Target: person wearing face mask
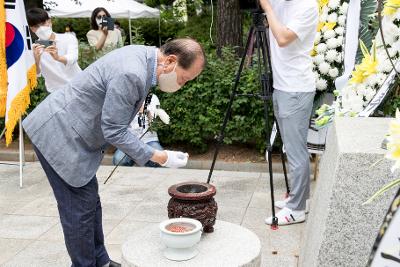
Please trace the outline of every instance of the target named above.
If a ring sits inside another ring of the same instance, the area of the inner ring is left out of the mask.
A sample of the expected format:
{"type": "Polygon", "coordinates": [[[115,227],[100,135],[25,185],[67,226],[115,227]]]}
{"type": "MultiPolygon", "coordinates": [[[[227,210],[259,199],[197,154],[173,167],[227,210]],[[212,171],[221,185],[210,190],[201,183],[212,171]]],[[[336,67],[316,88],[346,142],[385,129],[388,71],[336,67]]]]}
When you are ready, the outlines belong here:
{"type": "Polygon", "coordinates": [[[27,11],[27,19],[30,29],[39,39],[39,41],[50,41],[54,43],[48,47],[35,43],[33,46],[33,51],[37,70],[37,74],[43,76],[45,80],[45,85],[48,92],[52,93],[58,88],[64,85],[76,75],[82,71],[77,63],[78,59],[78,41],[75,36],[68,34],[60,34],[52,32],[52,23],[48,14],[45,10],[38,8],[32,8],[27,11]]]}
{"type": "Polygon", "coordinates": [[[65,33],[71,34],[75,36],[76,38],[76,33],[75,33],[71,24],[67,24],[65,27],[65,33]]]}
{"type": "MultiPolygon", "coordinates": [[[[164,110],[160,109],[160,102],[158,98],[154,93],[149,96],[149,101],[147,105],[143,104],[138,113],[133,120],[130,125],[130,130],[139,137],[141,137],[141,140],[146,144],[154,148],[159,150],[163,150],[158,138],[157,132],[153,130],[149,130],[152,122],[155,117],[159,117],[163,123],[169,124],[169,116],[164,110]]],[[[133,160],[119,149],[114,152],[113,159],[113,165],[126,166],[134,166],[135,164],[133,160]]],[[[160,164],[150,161],[145,164],[146,167],[159,167],[160,164]]]]}
{"type": "Polygon", "coordinates": [[[89,45],[96,48],[96,50],[113,49],[119,47],[123,45],[122,40],[121,32],[116,28],[113,30],[107,30],[107,26],[102,25],[103,18],[107,17],[111,17],[109,12],[103,7],[98,7],[92,12],[91,19],[91,30],[87,33],[87,37],[89,45]]]}
{"type": "Polygon", "coordinates": [[[105,247],[102,225],[102,212],[98,189],[96,174],[102,160],[107,145],[112,145],[126,154],[141,166],[150,160],[162,166],[172,168],[184,167],[187,163],[189,154],[178,151],[159,150],[145,144],[129,129],[132,121],[150,92],[151,87],[158,85],[161,91],[170,93],[175,92],[188,82],[196,78],[202,71],[206,63],[205,53],[201,45],[193,39],[183,38],[170,41],[159,48],[133,45],[117,49],[100,58],[72,79],[69,83],[46,98],[24,119],[23,126],[33,145],[34,149],[51,185],[57,202],[67,250],[74,266],[121,266],[111,261],[105,247]]]}
{"type": "MultiPolygon", "coordinates": [[[[279,225],[285,225],[305,222],[306,203],[310,193],[310,168],[309,155],[307,147],[307,136],[309,123],[311,115],[316,87],[312,66],[311,52],[313,48],[318,21],[318,11],[317,2],[313,0],[260,0],[260,4],[266,15],[269,26],[269,37],[272,73],[273,73],[273,106],[276,120],[278,124],[288,160],[291,177],[291,191],[287,198],[273,204],[281,210],[276,215],[279,225]]],[[[265,223],[271,225],[272,217],[267,217],[265,223]]]]}

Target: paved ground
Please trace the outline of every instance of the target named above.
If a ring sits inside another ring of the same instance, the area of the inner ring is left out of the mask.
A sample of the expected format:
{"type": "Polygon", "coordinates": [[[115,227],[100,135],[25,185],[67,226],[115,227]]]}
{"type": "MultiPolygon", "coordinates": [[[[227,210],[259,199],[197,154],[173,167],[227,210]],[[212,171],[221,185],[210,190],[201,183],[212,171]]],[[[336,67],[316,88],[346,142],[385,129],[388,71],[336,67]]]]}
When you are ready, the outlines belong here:
{"type": "MultiPolygon", "coordinates": [[[[43,171],[38,163],[27,163],[25,168],[23,189],[19,189],[19,175],[17,166],[0,165],[0,266],[19,267],[47,266],[51,267],[70,266],[70,262],[65,248],[56,203],[51,190],[43,171]]],[[[205,182],[208,170],[198,170],[180,169],[182,170],[120,167],[108,184],[103,185],[104,180],[111,170],[112,166],[102,166],[98,173],[103,210],[104,231],[108,251],[113,260],[119,261],[121,256],[121,245],[127,237],[135,231],[149,224],[157,224],[168,217],[166,208],[169,198],[166,188],[175,183],[191,180],[205,182]]],[[[277,231],[273,231],[264,225],[264,219],[270,212],[270,198],[267,173],[215,171],[213,184],[217,186],[217,192],[216,199],[219,206],[218,219],[242,225],[255,232],[260,238],[263,248],[263,266],[296,266],[299,252],[299,246],[304,224],[282,227],[277,231]]],[[[282,175],[276,174],[276,194],[280,197],[284,195],[284,180],[282,175]]]]}

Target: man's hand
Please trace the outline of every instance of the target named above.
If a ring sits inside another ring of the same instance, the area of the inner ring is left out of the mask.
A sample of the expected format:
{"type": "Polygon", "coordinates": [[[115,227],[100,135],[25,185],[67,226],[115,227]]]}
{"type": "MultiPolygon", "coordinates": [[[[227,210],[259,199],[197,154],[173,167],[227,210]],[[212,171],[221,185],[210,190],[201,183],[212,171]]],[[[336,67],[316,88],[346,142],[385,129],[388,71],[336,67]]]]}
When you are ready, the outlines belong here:
{"type": "Polygon", "coordinates": [[[48,46],[44,51],[48,52],[53,58],[53,59],[62,63],[65,65],[67,65],[67,59],[65,57],[61,56],[58,54],[58,50],[56,46],[57,45],[50,45],[52,46],[48,46]]]}
{"type": "Polygon", "coordinates": [[[278,19],[269,1],[270,0],[260,0],[260,3],[261,7],[264,11],[267,16],[268,24],[271,31],[277,42],[280,47],[285,47],[289,45],[291,43],[298,38],[295,32],[294,32],[281,23],[278,19]]]}
{"type": "Polygon", "coordinates": [[[33,52],[36,64],[37,63],[39,63],[42,52],[43,54],[44,48],[46,46],[38,44],[34,44],[32,45],[33,51],[33,52]]]}
{"type": "Polygon", "coordinates": [[[189,155],[186,153],[175,151],[165,150],[165,151],[167,154],[167,159],[165,163],[161,164],[161,166],[171,168],[178,168],[186,166],[188,159],[189,155]]]}
{"type": "Polygon", "coordinates": [[[44,51],[49,53],[53,58],[54,60],[59,61],[60,57],[58,54],[58,50],[56,46],[55,45],[51,45],[51,46],[46,47],[44,51]]]}
{"type": "Polygon", "coordinates": [[[260,0],[260,4],[262,9],[266,12],[267,12],[272,9],[271,5],[269,1],[270,0],[260,0]]]}

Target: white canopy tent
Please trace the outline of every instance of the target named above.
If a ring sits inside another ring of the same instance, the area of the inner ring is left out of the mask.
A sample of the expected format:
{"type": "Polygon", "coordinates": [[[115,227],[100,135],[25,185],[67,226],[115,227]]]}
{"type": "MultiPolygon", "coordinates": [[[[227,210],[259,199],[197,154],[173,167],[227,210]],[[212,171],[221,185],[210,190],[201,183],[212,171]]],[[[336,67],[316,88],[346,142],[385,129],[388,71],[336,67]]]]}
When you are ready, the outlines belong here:
{"type": "Polygon", "coordinates": [[[46,9],[50,9],[49,13],[52,17],[67,18],[90,18],[93,10],[98,7],[103,7],[110,13],[113,18],[125,18],[129,19],[129,31],[130,43],[132,38],[131,27],[131,19],[144,18],[160,18],[160,11],[156,9],[137,2],[133,0],[81,0],[80,4],[76,4],[74,0],[44,0],[43,3],[46,9]]]}

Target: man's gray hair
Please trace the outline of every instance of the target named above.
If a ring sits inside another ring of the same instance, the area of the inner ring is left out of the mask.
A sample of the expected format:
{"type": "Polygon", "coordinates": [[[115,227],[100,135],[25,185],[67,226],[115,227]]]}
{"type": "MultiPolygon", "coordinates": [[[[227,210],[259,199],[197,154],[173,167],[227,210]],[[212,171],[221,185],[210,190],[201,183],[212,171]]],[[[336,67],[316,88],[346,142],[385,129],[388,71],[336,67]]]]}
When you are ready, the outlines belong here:
{"type": "Polygon", "coordinates": [[[169,41],[160,47],[160,51],[166,56],[171,55],[176,55],[177,57],[178,63],[182,68],[186,70],[190,68],[197,58],[199,57],[203,59],[203,68],[206,64],[206,57],[205,52],[202,46],[195,40],[191,38],[180,38],[169,41]]]}

